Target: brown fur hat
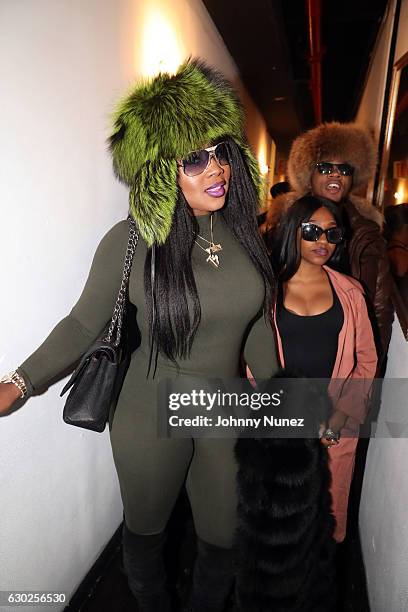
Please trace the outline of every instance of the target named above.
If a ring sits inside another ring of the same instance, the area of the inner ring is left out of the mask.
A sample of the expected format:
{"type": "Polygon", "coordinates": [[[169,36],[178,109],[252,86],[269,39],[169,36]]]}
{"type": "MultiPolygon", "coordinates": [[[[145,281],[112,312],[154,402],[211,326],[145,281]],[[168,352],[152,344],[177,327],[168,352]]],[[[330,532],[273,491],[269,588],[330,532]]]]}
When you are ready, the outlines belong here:
{"type": "Polygon", "coordinates": [[[320,161],[337,161],[351,164],[354,168],[353,185],[352,189],[356,189],[367,183],[374,174],[377,161],[377,155],[374,141],[369,132],[355,123],[344,123],[333,122],[322,124],[302,134],[293,142],[288,161],[288,174],[291,187],[298,192],[305,193],[310,190],[310,180],[315,164],[320,161]]]}

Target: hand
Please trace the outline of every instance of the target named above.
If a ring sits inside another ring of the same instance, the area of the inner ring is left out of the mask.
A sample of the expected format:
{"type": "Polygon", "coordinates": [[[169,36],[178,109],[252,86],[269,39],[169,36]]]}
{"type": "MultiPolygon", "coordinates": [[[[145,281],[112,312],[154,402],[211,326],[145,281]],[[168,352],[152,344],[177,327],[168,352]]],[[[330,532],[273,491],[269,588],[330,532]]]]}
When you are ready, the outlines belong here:
{"type": "Polygon", "coordinates": [[[323,435],[320,439],[321,444],[327,448],[330,448],[334,446],[338,445],[339,441],[333,440],[328,440],[323,435]]]}
{"type": "Polygon", "coordinates": [[[348,416],[339,410],[335,410],[332,415],[329,421],[328,426],[320,427],[319,433],[321,436],[320,440],[323,445],[327,448],[338,445],[340,441],[336,440],[328,440],[323,436],[324,432],[327,428],[331,429],[335,432],[341,432],[341,430],[344,426],[347,420],[348,416]]]}
{"type": "Polygon", "coordinates": [[[0,383],[0,416],[4,416],[9,413],[15,401],[21,398],[21,392],[15,384],[11,383],[0,383]]]}
{"type": "Polygon", "coordinates": [[[327,422],[322,422],[321,424],[320,422],[319,432],[319,436],[321,444],[327,448],[337,444],[338,442],[331,440],[327,440],[324,436],[324,432],[328,429],[328,425],[327,422]]]}

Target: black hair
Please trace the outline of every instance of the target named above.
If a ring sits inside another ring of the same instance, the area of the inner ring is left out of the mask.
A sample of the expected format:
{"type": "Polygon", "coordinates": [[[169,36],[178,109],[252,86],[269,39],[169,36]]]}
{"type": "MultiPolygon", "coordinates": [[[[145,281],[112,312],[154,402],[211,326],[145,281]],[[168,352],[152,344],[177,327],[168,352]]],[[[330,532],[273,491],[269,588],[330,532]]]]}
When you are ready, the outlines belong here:
{"type": "Polygon", "coordinates": [[[280,195],[290,192],[291,190],[290,184],[286,181],[282,181],[282,182],[275,183],[270,189],[270,193],[272,198],[275,198],[280,195]]]}
{"type": "MultiPolygon", "coordinates": [[[[276,233],[272,250],[272,259],[275,272],[279,281],[284,282],[288,281],[297,271],[299,267],[301,259],[298,236],[298,230],[302,223],[309,221],[314,212],[320,208],[325,207],[330,211],[334,218],[338,227],[344,230],[341,209],[332,201],[322,197],[307,195],[295,201],[290,207],[278,226],[276,233]]],[[[345,246],[344,241],[339,245],[337,245],[333,255],[327,263],[330,267],[337,269],[342,256],[345,246]]]]}
{"type": "Polygon", "coordinates": [[[408,224],[408,203],[402,203],[398,205],[391,205],[386,208],[384,212],[384,215],[386,223],[384,230],[384,235],[387,240],[389,240],[394,232],[400,230],[404,225],[408,224]]]}
{"type": "MultiPolygon", "coordinates": [[[[180,188],[170,233],[163,245],[155,245],[155,272],[154,289],[155,309],[153,305],[151,279],[152,249],[149,249],[145,263],[144,277],[145,291],[151,336],[151,344],[155,347],[156,357],[159,351],[175,363],[177,358],[183,359],[189,356],[201,318],[201,307],[191,262],[191,256],[195,238],[199,230],[197,222],[180,188]]],[[[240,147],[231,138],[222,138],[227,143],[231,172],[231,176],[225,205],[220,212],[234,236],[245,248],[255,267],[262,276],[265,288],[264,311],[270,317],[272,304],[273,282],[273,272],[266,249],[258,232],[256,214],[258,207],[258,196],[240,147]]]]}

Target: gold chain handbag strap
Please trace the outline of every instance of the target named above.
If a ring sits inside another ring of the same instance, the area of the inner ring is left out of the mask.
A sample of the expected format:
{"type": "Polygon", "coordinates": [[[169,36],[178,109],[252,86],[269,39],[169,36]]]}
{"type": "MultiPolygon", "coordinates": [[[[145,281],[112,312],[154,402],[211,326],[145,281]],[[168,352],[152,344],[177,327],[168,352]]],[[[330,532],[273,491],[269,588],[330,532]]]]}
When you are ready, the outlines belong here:
{"type": "Polygon", "coordinates": [[[130,217],[128,217],[129,227],[129,234],[123,269],[121,284],[116,301],[112,317],[107,334],[105,338],[106,342],[111,343],[116,327],[116,337],[113,343],[114,346],[119,346],[121,337],[122,326],[128,288],[129,278],[133,261],[134,253],[135,253],[139,238],[139,234],[134,220],[130,217]]]}

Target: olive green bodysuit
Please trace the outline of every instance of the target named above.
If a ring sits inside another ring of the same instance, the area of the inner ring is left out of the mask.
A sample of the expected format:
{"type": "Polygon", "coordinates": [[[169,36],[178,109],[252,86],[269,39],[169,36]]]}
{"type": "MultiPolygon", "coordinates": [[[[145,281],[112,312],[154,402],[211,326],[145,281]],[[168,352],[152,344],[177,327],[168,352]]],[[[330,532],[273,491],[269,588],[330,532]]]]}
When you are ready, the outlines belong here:
{"type": "MultiPolygon", "coordinates": [[[[255,377],[267,378],[277,370],[274,334],[262,315],[264,292],[263,281],[243,247],[232,235],[220,213],[213,215],[214,242],[221,244],[219,269],[206,261],[208,255],[195,244],[192,255],[192,264],[201,306],[201,320],[189,358],[177,360],[179,368],[159,353],[155,377],[147,376],[150,350],[144,288],[144,264],[147,251],[146,243],[140,238],[135,254],[129,284],[129,299],[137,308],[137,322],[141,335],[141,344],[133,354],[113,418],[110,433],[114,459],[119,479],[127,527],[136,534],[157,534],[164,529],[178,494],[186,478],[197,533],[204,541],[227,548],[231,546],[236,525],[235,459],[233,453],[234,439],[158,439],[156,419],[158,381],[179,376],[230,378],[238,376],[241,351],[255,377]]],[[[32,391],[44,386],[76,362],[102,330],[111,317],[120,284],[128,235],[128,221],[121,221],[109,231],[98,246],[84,290],[70,314],[57,325],[42,345],[21,365],[20,370],[32,391]]],[[[210,239],[210,215],[197,217],[200,236],[210,239]]]]}

